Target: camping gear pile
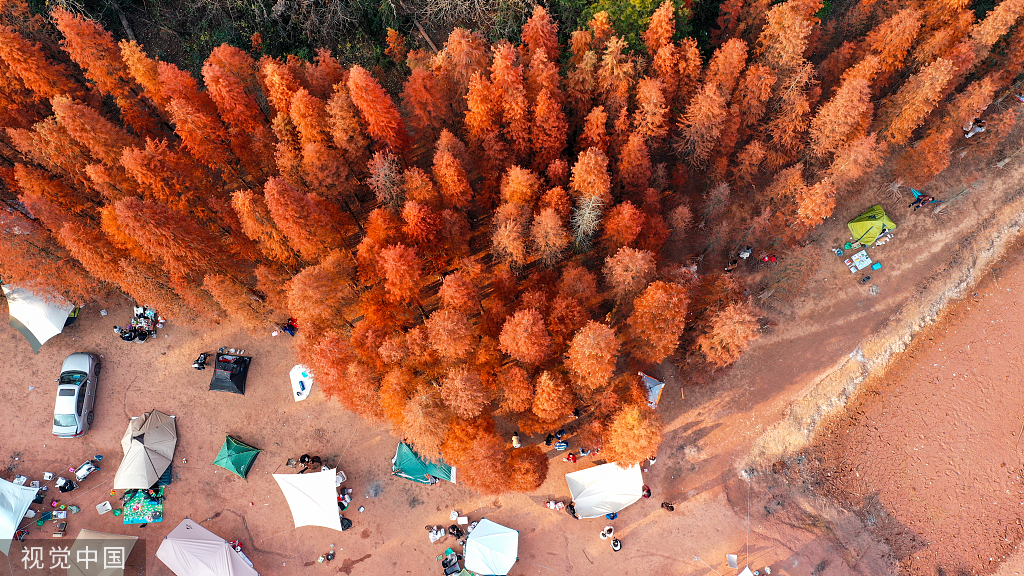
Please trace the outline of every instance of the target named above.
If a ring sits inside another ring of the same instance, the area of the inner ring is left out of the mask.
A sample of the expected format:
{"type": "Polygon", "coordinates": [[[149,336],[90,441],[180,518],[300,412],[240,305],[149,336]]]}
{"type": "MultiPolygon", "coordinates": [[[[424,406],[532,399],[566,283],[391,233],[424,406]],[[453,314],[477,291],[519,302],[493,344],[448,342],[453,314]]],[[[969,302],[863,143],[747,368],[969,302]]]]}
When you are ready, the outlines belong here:
{"type": "Polygon", "coordinates": [[[36,354],[44,343],[61,332],[65,326],[71,324],[77,316],[77,308],[65,302],[50,302],[27,290],[18,288],[8,285],[3,285],[2,290],[7,300],[9,311],[9,324],[23,334],[36,354]]]}
{"type": "Polygon", "coordinates": [[[133,316],[129,323],[124,326],[114,326],[114,331],[123,341],[144,343],[151,337],[156,335],[157,329],[163,326],[164,319],[157,314],[156,310],[145,306],[135,306],[133,316]]]}
{"type": "MultiPolygon", "coordinates": [[[[852,254],[844,259],[844,263],[851,273],[855,274],[868,268],[872,270],[879,270],[883,265],[879,262],[874,262],[867,251],[868,247],[883,245],[892,238],[892,233],[897,227],[880,205],[876,205],[847,223],[852,236],[851,241],[846,243],[840,248],[835,248],[834,252],[841,257],[845,257],[847,251],[854,250],[852,254]]],[[[862,283],[869,281],[871,276],[864,276],[862,283]]]]}
{"type": "Polygon", "coordinates": [[[154,489],[141,490],[137,489],[127,490],[122,497],[123,503],[123,524],[145,524],[162,522],[163,516],[164,486],[160,486],[154,489]]]}
{"type": "MultiPolygon", "coordinates": [[[[479,574],[496,575],[506,575],[518,559],[518,531],[498,524],[486,518],[468,525],[465,532],[456,524],[450,525],[446,534],[443,526],[427,526],[431,543],[443,542],[449,536],[454,537],[463,548],[463,553],[459,554],[450,547],[435,559],[440,562],[445,575],[465,573],[459,565],[460,560],[464,560],[465,571],[479,574]]],[[[463,524],[468,523],[468,518],[460,517],[454,510],[451,517],[463,524]]]]}
{"type": "Polygon", "coordinates": [[[210,385],[209,390],[214,391],[224,391],[244,395],[248,370],[252,359],[251,357],[242,355],[244,350],[227,349],[222,347],[218,351],[215,359],[214,372],[210,385]]]}

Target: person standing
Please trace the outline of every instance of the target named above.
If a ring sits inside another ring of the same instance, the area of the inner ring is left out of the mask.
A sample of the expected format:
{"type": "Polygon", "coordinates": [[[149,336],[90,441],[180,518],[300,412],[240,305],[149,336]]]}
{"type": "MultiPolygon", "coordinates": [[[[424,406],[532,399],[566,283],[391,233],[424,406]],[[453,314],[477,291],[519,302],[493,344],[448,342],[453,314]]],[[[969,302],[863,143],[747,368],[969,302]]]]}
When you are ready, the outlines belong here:
{"type": "Polygon", "coordinates": [[[674,505],[668,502],[665,502],[661,503],[661,508],[665,509],[670,512],[674,512],[674,505]]]}
{"type": "Polygon", "coordinates": [[[513,433],[511,441],[512,443],[512,447],[513,449],[517,449],[521,447],[521,443],[520,438],[518,431],[514,433],[513,433]]]}

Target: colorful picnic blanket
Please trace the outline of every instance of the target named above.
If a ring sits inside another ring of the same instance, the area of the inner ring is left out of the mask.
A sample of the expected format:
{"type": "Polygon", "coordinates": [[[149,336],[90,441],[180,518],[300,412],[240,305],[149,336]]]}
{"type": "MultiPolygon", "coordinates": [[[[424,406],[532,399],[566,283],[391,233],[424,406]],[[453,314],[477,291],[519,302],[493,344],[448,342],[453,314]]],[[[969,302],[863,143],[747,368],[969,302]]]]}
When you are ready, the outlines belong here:
{"type": "Polygon", "coordinates": [[[128,498],[124,503],[123,512],[123,524],[140,524],[162,522],[163,518],[163,510],[162,497],[165,489],[161,487],[156,490],[156,500],[150,498],[148,491],[142,490],[137,491],[128,498]]]}

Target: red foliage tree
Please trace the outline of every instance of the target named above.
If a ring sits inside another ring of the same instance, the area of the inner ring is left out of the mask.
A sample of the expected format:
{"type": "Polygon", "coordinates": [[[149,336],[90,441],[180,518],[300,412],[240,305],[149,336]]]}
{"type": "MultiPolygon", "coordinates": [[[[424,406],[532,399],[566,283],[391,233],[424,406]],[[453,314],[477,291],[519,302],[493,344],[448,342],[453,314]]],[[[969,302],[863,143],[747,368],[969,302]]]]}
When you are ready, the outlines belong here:
{"type": "Polygon", "coordinates": [[[685,328],[688,297],[687,289],[679,284],[656,281],[635,299],[633,311],[628,320],[630,335],[633,339],[633,356],[651,363],[659,363],[672,354],[678,345],[680,336],[685,328]]]}
{"type": "Polygon", "coordinates": [[[533,413],[542,421],[553,422],[570,415],[576,405],[576,399],[565,379],[559,372],[544,371],[537,377],[535,385],[535,394],[532,406],[533,413]]]}
{"type": "Polygon", "coordinates": [[[441,227],[442,222],[439,214],[429,207],[413,200],[406,202],[402,209],[403,231],[407,237],[419,246],[427,247],[437,240],[441,227]]]}
{"type": "Polygon", "coordinates": [[[607,459],[622,466],[636,465],[656,454],[662,439],[662,424],[657,414],[646,405],[633,403],[624,406],[614,414],[605,431],[602,451],[607,459]]]}
{"type": "Polygon", "coordinates": [[[473,198],[473,191],[469,183],[467,175],[462,165],[456,157],[448,150],[438,150],[434,156],[433,167],[433,178],[438,182],[444,202],[448,206],[459,208],[468,208],[473,198]]]}
{"type": "Polygon", "coordinates": [[[558,33],[558,25],[552,19],[544,7],[536,5],[530,19],[524,24],[522,32],[522,39],[527,48],[527,52],[531,54],[538,50],[542,50],[550,61],[554,62],[558,61],[559,55],[557,31],[558,33]]]}
{"type": "Polygon", "coordinates": [[[575,194],[581,197],[594,197],[608,204],[611,200],[611,180],[608,171],[608,158],[602,151],[596,148],[589,148],[580,154],[576,162],[573,166],[570,187],[575,194]]]}
{"type": "Polygon", "coordinates": [[[648,188],[652,174],[650,154],[644,136],[638,132],[633,132],[619,154],[618,170],[617,174],[627,194],[639,194],[648,188]]]}
{"type": "Polygon", "coordinates": [[[502,412],[513,414],[527,411],[532,407],[534,392],[534,384],[526,370],[515,364],[503,368],[499,376],[501,384],[500,391],[500,408],[502,412]]]}
{"type": "Polygon", "coordinates": [[[882,114],[886,121],[886,128],[882,134],[887,141],[897,145],[903,145],[909,140],[913,131],[923,123],[945,91],[947,83],[953,78],[953,62],[939,58],[910,78],[890,100],[882,114]]]}
{"type": "Polygon", "coordinates": [[[692,99],[679,123],[680,139],[677,150],[685,155],[692,164],[700,166],[706,162],[717,143],[723,127],[722,120],[726,115],[727,99],[715,83],[706,83],[692,99]]]}
{"type": "Polygon", "coordinates": [[[644,214],[631,203],[627,201],[612,207],[604,221],[602,241],[610,253],[623,247],[632,245],[643,229],[645,219],[644,214]]]}
{"type": "Polygon", "coordinates": [[[548,89],[543,89],[538,96],[534,108],[531,138],[532,148],[535,155],[533,165],[539,167],[546,167],[560,156],[566,145],[566,138],[569,127],[561,106],[551,95],[548,89]]]}
{"type": "Polygon", "coordinates": [[[643,35],[643,40],[648,52],[652,57],[663,47],[670,44],[675,33],[676,27],[674,15],[674,5],[670,0],[666,0],[655,11],[651,17],[647,29],[643,35]]]}
{"type": "Polygon", "coordinates": [[[654,274],[656,267],[656,262],[653,254],[646,251],[623,247],[618,250],[614,255],[607,258],[604,267],[604,271],[606,282],[616,297],[621,300],[647,286],[654,274]]]}
{"type": "Polygon", "coordinates": [[[266,204],[278,228],[288,239],[289,245],[306,260],[313,261],[333,250],[345,246],[345,239],[341,224],[345,221],[342,213],[331,204],[315,194],[304,193],[288,181],[281,178],[271,178],[265,183],[264,194],[266,204]]]}
{"type": "Polygon", "coordinates": [[[539,364],[547,360],[551,353],[551,338],[545,326],[540,312],[534,308],[528,308],[517,311],[507,318],[502,327],[499,338],[500,349],[506,354],[525,364],[539,364]]]}
{"type": "Polygon", "coordinates": [[[733,94],[733,104],[738,107],[742,118],[742,123],[744,127],[756,125],[763,117],[777,77],[768,67],[761,64],[752,64],[746,70],[741,77],[736,90],[733,94]]]}
{"type": "Polygon", "coordinates": [[[389,95],[371,75],[361,66],[355,65],[350,69],[347,84],[350,97],[366,123],[369,134],[376,140],[398,151],[404,150],[408,145],[408,136],[397,108],[389,95]]]}
{"type": "Polygon", "coordinates": [[[467,315],[479,311],[480,303],[480,296],[479,291],[467,273],[461,271],[457,271],[444,277],[439,293],[442,306],[467,315]]]}
{"type": "Polygon", "coordinates": [[[50,99],[62,95],[69,95],[73,98],[83,96],[83,90],[74,80],[74,74],[64,66],[54,63],[44,54],[42,43],[28,41],[12,27],[0,24],[0,57],[6,65],[8,71],[19,79],[24,86],[36,94],[39,98],[50,99]]]}
{"type": "Polygon", "coordinates": [[[394,244],[381,249],[378,255],[380,264],[385,280],[384,286],[390,299],[395,302],[400,302],[418,298],[418,295],[423,283],[424,275],[421,262],[414,249],[400,244],[394,244]]]}
{"type": "Polygon", "coordinates": [[[591,321],[574,336],[568,350],[566,362],[575,382],[579,385],[594,389],[606,385],[614,375],[619,345],[614,329],[606,325],[591,321]]]}
{"type": "Polygon", "coordinates": [[[549,458],[539,446],[529,446],[514,451],[509,459],[509,474],[507,486],[511,491],[528,493],[536,490],[544,483],[549,467],[549,458]]]}
{"type": "Polygon", "coordinates": [[[650,145],[657,146],[666,137],[669,128],[668,119],[669,112],[663,92],[664,83],[660,79],[646,78],[639,82],[636,95],[637,107],[633,119],[635,133],[644,138],[650,145]]]}
{"type": "Polygon", "coordinates": [[[871,78],[877,65],[878,57],[869,56],[845,74],[842,83],[832,98],[820,108],[811,121],[809,131],[813,152],[821,157],[833,151],[866,129],[873,111],[873,107],[870,101],[871,93],[871,78]]]}
{"type": "Polygon", "coordinates": [[[203,279],[203,286],[213,297],[216,302],[227,312],[229,316],[254,333],[261,333],[268,323],[265,306],[261,299],[246,286],[235,280],[222,274],[207,274],[203,279]]]}
{"type": "Polygon", "coordinates": [[[477,340],[476,330],[465,314],[452,309],[445,308],[436,311],[424,322],[429,338],[430,344],[443,358],[455,360],[465,359],[474,350],[477,340]]]}
{"type": "Polygon", "coordinates": [[[748,306],[741,304],[732,304],[714,313],[710,321],[710,330],[697,338],[696,345],[710,364],[721,367],[736,361],[752,340],[759,336],[760,330],[756,316],[748,306]]]}
{"type": "Polygon", "coordinates": [[[610,141],[607,128],[608,118],[603,106],[597,106],[588,113],[584,121],[583,133],[581,135],[579,141],[579,145],[582,150],[586,150],[591,148],[595,148],[606,154],[610,141]]]}
{"type": "Polygon", "coordinates": [[[263,198],[249,190],[240,190],[233,193],[231,199],[232,206],[236,213],[244,233],[257,244],[260,250],[267,258],[285,265],[295,265],[297,261],[297,255],[289,246],[286,236],[278,229],[268,208],[263,198]]]}
{"type": "Polygon", "coordinates": [[[544,262],[550,266],[558,261],[569,244],[570,237],[565,228],[562,217],[552,208],[544,208],[534,218],[530,233],[534,249],[544,262]]]}
{"type": "Polygon", "coordinates": [[[515,266],[523,266],[526,262],[529,219],[529,213],[519,203],[503,203],[495,214],[494,230],[492,234],[492,250],[495,255],[515,266]]]}
{"type": "Polygon", "coordinates": [[[95,109],[85,104],[75,102],[65,96],[56,96],[51,101],[54,114],[60,124],[72,137],[89,150],[92,155],[108,166],[118,166],[123,148],[135,144],[136,140],[125,131],[106,118],[95,109]]]}
{"type": "Polygon", "coordinates": [[[705,83],[714,83],[718,88],[720,93],[728,100],[731,96],[740,78],[740,74],[746,66],[747,54],[747,47],[745,42],[737,38],[733,38],[728,40],[717,49],[709,62],[705,76],[705,83]]]}
{"type": "Polygon", "coordinates": [[[468,419],[480,416],[490,399],[478,373],[474,370],[463,366],[449,369],[441,387],[441,397],[445,404],[457,417],[468,419]]]}

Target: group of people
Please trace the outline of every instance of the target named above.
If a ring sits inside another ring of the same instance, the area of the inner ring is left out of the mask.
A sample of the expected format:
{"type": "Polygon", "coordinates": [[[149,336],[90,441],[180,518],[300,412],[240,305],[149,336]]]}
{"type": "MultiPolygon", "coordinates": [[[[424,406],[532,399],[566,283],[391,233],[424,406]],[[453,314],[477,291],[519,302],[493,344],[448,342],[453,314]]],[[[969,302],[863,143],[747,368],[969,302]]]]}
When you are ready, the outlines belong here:
{"type": "Polygon", "coordinates": [[[141,343],[146,342],[151,336],[155,336],[157,328],[161,328],[164,322],[163,318],[158,315],[155,309],[150,308],[147,306],[135,306],[133,318],[126,326],[114,326],[114,333],[124,341],[129,342],[135,341],[141,343]]]}

